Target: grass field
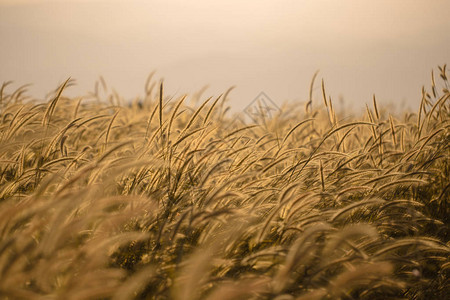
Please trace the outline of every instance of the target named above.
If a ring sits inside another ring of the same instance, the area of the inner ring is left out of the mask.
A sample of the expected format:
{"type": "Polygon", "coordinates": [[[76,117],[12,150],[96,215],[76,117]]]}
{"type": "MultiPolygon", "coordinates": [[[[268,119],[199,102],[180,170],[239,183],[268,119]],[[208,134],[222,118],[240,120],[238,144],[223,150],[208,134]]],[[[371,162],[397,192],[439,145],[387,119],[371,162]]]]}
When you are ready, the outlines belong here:
{"type": "Polygon", "coordinates": [[[423,88],[423,98],[418,111],[392,115],[374,101],[359,118],[349,119],[336,112],[322,81],[323,99],[313,99],[303,108],[297,104],[285,105],[277,115],[248,126],[240,125],[227,112],[227,94],[204,100],[195,108],[188,104],[189,97],[174,98],[164,95],[163,84],[148,80],[145,99],[127,105],[102,83],[89,98],[66,98],[63,93],[72,83],[69,79],[45,103],[26,98],[25,87],[11,92],[7,83],[0,90],[0,295],[2,299],[401,299],[443,299],[450,294],[448,278],[449,272],[450,98],[449,83],[444,66],[434,71],[431,87],[423,88]]]}

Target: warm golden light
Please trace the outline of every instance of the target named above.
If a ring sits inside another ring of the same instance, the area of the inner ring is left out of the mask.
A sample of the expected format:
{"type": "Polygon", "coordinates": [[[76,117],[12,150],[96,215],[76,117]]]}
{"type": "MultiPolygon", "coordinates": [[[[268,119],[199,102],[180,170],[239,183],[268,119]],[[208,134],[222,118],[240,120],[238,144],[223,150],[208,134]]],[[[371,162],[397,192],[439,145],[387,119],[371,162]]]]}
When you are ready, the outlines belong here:
{"type": "Polygon", "coordinates": [[[329,299],[448,299],[450,262],[449,185],[450,89],[450,33],[450,0],[226,0],[97,0],[0,1],[0,299],[100,299],[123,300],[146,299],[201,300],[260,299],[292,300],[329,299]]]}

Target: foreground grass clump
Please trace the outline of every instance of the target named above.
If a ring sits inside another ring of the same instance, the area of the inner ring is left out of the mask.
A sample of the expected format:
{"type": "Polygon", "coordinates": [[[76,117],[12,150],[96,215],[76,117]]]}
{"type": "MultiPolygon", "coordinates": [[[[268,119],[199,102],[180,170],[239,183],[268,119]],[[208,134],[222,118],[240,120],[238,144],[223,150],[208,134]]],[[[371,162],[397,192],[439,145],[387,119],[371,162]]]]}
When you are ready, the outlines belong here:
{"type": "Polygon", "coordinates": [[[324,105],[321,109],[285,107],[279,115],[250,126],[241,125],[226,116],[224,106],[226,95],[208,100],[195,109],[186,104],[186,98],[165,98],[162,84],[156,92],[149,83],[144,101],[122,106],[114,93],[101,100],[97,92],[92,99],[68,99],[62,95],[70,80],[61,86],[47,103],[35,102],[24,98],[24,88],[8,94],[6,85],[1,88],[0,98],[0,295],[7,299],[59,298],[64,299],[247,299],[444,299],[449,292],[449,197],[450,93],[445,68],[440,68],[441,81],[437,85],[433,77],[430,94],[424,90],[420,111],[395,117],[375,104],[359,119],[344,119],[334,111],[323,86],[324,105]]]}

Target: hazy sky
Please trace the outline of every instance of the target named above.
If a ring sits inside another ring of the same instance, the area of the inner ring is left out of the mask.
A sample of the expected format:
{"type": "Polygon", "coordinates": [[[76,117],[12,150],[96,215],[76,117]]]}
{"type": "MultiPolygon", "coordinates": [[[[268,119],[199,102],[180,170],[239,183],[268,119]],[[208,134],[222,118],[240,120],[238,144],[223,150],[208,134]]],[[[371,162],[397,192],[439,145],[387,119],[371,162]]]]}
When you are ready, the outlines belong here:
{"type": "MultiPolygon", "coordinates": [[[[84,94],[92,89],[100,75],[123,96],[130,98],[143,94],[143,87],[148,74],[155,69],[157,78],[164,77],[167,91],[177,95],[187,92],[193,93],[209,83],[205,96],[218,95],[232,85],[238,86],[230,96],[236,108],[244,107],[262,90],[279,105],[285,100],[302,101],[307,99],[310,80],[315,71],[320,69],[319,79],[324,78],[329,94],[337,101],[342,96],[348,106],[359,107],[370,101],[374,92],[381,102],[407,103],[413,109],[419,103],[421,86],[429,85],[431,68],[450,62],[450,0],[379,0],[375,1],[353,0],[244,0],[210,1],[167,0],[161,1],[114,0],[102,1],[74,0],[47,1],[43,0],[0,0],[0,81],[15,80],[15,86],[32,82],[31,95],[42,97],[69,76],[77,79],[77,86],[70,88],[69,94],[84,94]]],[[[318,88],[316,100],[321,100],[318,88]]]]}

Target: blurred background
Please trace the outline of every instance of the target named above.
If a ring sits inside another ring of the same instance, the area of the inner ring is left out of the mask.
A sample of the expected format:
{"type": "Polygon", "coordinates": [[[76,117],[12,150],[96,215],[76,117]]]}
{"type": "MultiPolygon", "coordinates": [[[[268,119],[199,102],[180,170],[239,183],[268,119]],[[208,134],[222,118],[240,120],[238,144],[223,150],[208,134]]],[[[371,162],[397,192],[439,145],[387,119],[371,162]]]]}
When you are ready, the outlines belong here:
{"type": "Polygon", "coordinates": [[[175,0],[148,1],[130,0],[59,0],[0,0],[0,81],[14,80],[14,87],[31,82],[30,95],[40,98],[70,76],[78,82],[65,93],[71,96],[85,95],[92,90],[100,75],[122,96],[130,100],[144,94],[144,85],[149,72],[156,71],[154,79],[164,78],[166,93],[174,95],[193,93],[208,85],[202,98],[223,93],[231,86],[236,86],[229,96],[235,110],[241,110],[263,90],[279,106],[286,100],[303,102],[308,99],[310,81],[314,73],[319,70],[314,105],[321,105],[320,79],[324,78],[327,90],[338,108],[362,108],[376,95],[379,102],[392,104],[398,109],[416,109],[421,99],[421,86],[430,86],[430,71],[438,65],[450,62],[450,0],[380,0],[374,1],[358,0],[257,0],[197,1],[175,0]]]}

